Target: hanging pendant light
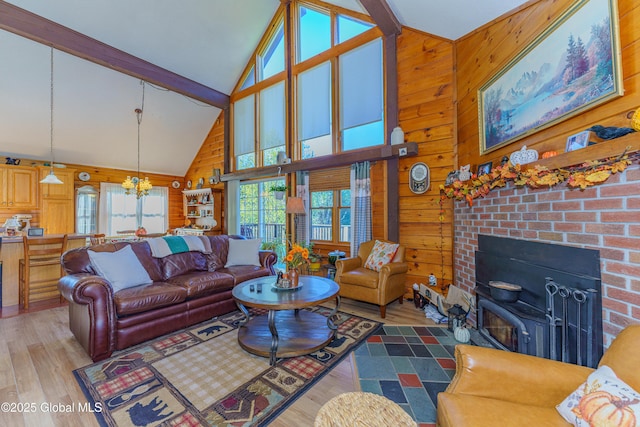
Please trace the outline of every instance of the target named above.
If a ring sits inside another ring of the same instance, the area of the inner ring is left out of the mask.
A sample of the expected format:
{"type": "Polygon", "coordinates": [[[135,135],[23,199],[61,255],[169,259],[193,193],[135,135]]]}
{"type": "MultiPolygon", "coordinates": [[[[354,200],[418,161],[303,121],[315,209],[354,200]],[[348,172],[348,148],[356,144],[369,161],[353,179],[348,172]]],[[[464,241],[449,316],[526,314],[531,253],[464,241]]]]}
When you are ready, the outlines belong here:
{"type": "Polygon", "coordinates": [[[145,82],[141,80],[142,90],[142,103],[141,108],[137,108],[133,111],[136,113],[137,123],[137,177],[132,179],[129,175],[121,185],[127,195],[132,194],[135,189],[136,198],[139,199],[143,196],[148,195],[150,190],[153,188],[147,176],[142,181],[140,178],[140,126],[141,124],[144,106],[144,96],[145,82]]]}
{"type": "Polygon", "coordinates": [[[54,97],[53,74],[54,70],[53,55],[53,46],[51,46],[50,61],[50,156],[51,154],[50,170],[49,174],[43,179],[39,183],[46,184],[64,184],[54,173],[53,138],[53,119],[54,97]]]}

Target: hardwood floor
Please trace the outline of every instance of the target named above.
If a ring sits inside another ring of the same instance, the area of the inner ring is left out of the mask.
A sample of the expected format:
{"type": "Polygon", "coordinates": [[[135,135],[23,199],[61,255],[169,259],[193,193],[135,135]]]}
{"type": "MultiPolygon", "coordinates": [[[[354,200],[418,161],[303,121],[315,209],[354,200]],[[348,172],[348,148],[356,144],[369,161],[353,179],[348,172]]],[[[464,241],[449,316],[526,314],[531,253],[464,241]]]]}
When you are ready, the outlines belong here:
{"type": "MultiPolygon", "coordinates": [[[[91,360],[77,342],[68,327],[68,313],[65,305],[49,308],[50,305],[35,308],[26,313],[4,312],[0,321],[0,404],[9,403],[9,412],[3,405],[0,409],[0,425],[16,427],[25,426],[76,426],[80,427],[99,426],[93,413],[78,411],[79,404],[87,402],[72,373],[74,369],[90,364],[91,360]]],[[[359,390],[353,356],[349,356],[270,424],[275,427],[312,425],[317,412],[323,404],[340,393],[359,390]]],[[[394,325],[434,325],[410,300],[401,305],[395,302],[388,306],[384,323],[394,325]]],[[[371,319],[380,319],[378,306],[343,299],[340,310],[371,319]]]]}

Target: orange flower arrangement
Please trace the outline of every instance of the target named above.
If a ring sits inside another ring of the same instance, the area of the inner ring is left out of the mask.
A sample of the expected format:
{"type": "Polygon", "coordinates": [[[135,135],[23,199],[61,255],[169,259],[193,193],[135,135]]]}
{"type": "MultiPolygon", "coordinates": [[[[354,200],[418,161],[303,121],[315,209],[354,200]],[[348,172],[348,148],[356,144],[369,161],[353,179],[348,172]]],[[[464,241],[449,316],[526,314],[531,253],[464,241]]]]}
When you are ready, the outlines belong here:
{"type": "Polygon", "coordinates": [[[287,254],[285,258],[285,262],[288,270],[296,269],[300,267],[301,265],[309,262],[309,250],[296,243],[294,243],[291,250],[287,254]]]}

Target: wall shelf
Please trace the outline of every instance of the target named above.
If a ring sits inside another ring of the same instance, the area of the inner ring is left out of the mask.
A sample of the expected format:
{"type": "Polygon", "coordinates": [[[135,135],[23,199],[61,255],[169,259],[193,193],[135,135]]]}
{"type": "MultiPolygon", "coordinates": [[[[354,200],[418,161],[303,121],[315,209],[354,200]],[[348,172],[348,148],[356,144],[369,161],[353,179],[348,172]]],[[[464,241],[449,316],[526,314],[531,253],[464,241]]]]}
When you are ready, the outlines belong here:
{"type": "Polygon", "coordinates": [[[635,132],[612,140],[606,140],[578,150],[562,153],[550,158],[544,159],[540,159],[534,163],[524,165],[523,169],[526,169],[537,166],[544,166],[551,170],[570,167],[570,166],[579,165],[587,161],[598,160],[617,156],[621,154],[628,148],[627,154],[640,151],[640,133],[635,132]]]}

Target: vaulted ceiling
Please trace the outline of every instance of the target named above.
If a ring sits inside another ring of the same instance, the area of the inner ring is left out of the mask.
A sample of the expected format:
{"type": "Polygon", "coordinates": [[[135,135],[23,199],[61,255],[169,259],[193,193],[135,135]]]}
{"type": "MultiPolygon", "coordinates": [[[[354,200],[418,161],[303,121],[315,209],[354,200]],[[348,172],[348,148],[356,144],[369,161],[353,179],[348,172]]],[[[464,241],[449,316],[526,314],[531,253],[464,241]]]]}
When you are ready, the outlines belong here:
{"type": "MultiPolygon", "coordinates": [[[[279,0],[81,0],[12,0],[7,2],[81,33],[177,74],[225,94],[230,93],[281,1],[279,0]]],[[[141,80],[54,49],[54,66],[53,141],[55,162],[134,170],[137,166],[137,123],[134,111],[142,102],[141,80]]],[[[0,156],[20,157],[28,165],[30,159],[50,159],[50,47],[0,29],[0,156]]],[[[145,84],[144,111],[141,126],[141,171],[184,176],[221,109],[159,87],[145,84]]],[[[522,4],[523,0],[449,0],[442,2],[427,0],[386,0],[402,25],[454,40],[522,4]]],[[[327,2],[362,13],[367,13],[358,0],[327,0],[327,2]]]]}

